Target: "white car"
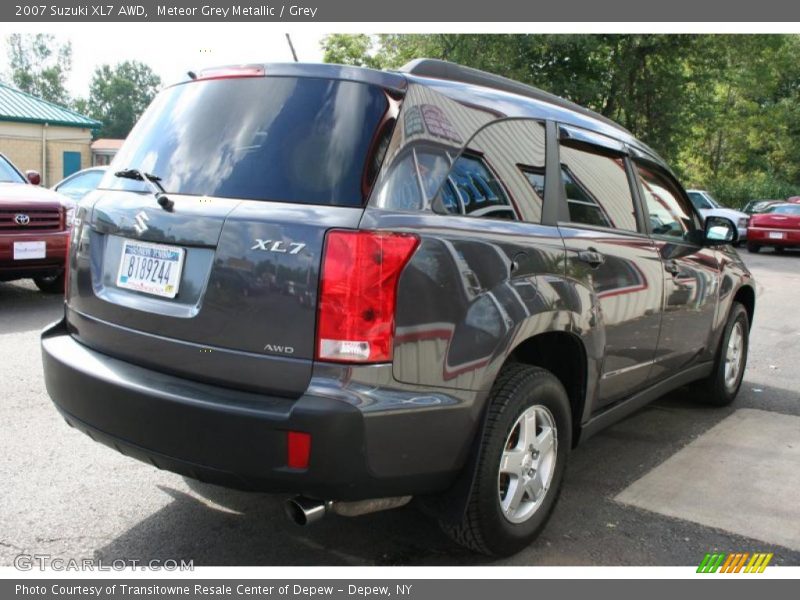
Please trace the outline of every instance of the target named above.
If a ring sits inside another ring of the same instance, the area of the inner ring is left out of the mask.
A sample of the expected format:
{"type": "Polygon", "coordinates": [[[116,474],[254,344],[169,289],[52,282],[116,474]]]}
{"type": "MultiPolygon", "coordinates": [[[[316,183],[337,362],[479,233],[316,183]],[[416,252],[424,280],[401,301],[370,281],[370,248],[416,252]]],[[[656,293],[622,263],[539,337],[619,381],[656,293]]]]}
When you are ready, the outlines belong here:
{"type": "Polygon", "coordinates": [[[735,224],[738,230],[738,238],[740,242],[745,241],[747,237],[747,231],[749,220],[749,215],[741,211],[721,206],[710,194],[708,191],[703,190],[689,189],[687,193],[692,203],[704,218],[710,216],[716,216],[728,218],[735,224]]]}

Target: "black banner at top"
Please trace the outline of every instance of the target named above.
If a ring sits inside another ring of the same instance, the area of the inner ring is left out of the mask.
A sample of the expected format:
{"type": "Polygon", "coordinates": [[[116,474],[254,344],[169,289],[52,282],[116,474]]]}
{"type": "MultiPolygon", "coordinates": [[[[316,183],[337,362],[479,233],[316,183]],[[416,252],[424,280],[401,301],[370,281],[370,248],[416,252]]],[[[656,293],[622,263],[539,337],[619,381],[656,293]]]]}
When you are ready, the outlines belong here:
{"type": "Polygon", "coordinates": [[[640,0],[573,0],[566,2],[547,0],[493,0],[489,2],[410,0],[299,0],[288,2],[213,0],[133,0],[129,2],[114,0],[52,0],[48,1],[13,0],[0,3],[0,20],[10,22],[104,21],[109,22],[200,22],[204,21],[259,22],[464,22],[472,23],[505,22],[781,22],[800,21],[800,4],[783,0],[761,0],[757,3],[740,0],[672,0],[668,2],[648,2],[640,0]]]}

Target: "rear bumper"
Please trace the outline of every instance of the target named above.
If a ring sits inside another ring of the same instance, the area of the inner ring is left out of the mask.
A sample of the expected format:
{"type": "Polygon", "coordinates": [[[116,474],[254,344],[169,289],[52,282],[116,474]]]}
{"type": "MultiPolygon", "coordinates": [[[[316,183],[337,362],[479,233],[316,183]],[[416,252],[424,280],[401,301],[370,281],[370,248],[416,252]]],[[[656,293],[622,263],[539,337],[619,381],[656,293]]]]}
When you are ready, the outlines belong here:
{"type": "Polygon", "coordinates": [[[0,281],[29,277],[44,276],[54,274],[64,268],[69,236],[67,231],[52,232],[32,232],[10,234],[6,233],[0,234],[0,281]],[[34,242],[43,240],[46,244],[45,257],[40,259],[14,260],[14,244],[18,242],[34,242]]]}
{"type": "MultiPolygon", "coordinates": [[[[336,389],[316,394],[310,391],[294,400],[217,387],[146,369],[96,352],[72,339],[62,321],[46,329],[41,336],[46,389],[68,423],[97,441],[154,466],[207,482],[247,490],[302,494],[317,498],[345,500],[428,493],[444,490],[452,484],[465,460],[477,425],[473,405],[456,401],[448,408],[371,412],[338,398],[336,389]],[[308,432],[312,437],[309,468],[300,470],[287,467],[287,434],[289,430],[308,432]]],[[[380,397],[380,388],[369,389],[372,401],[380,397]]],[[[386,397],[397,396],[397,391],[386,390],[386,397]]]]}
{"type": "Polygon", "coordinates": [[[800,246],[800,230],[752,227],[748,229],[748,242],[774,246],[800,246]],[[772,237],[775,235],[780,235],[780,238],[772,237]]]}

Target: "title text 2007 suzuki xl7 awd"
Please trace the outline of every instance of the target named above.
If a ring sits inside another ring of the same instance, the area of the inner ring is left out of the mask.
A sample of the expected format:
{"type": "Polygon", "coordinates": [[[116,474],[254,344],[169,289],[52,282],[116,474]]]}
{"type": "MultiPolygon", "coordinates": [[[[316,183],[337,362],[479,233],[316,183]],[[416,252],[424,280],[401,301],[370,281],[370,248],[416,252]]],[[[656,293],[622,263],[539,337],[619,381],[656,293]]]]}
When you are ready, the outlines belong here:
{"type": "Polygon", "coordinates": [[[736,225],[721,217],[700,218],[673,173],[654,152],[612,121],[576,105],[507,79],[440,61],[417,60],[396,73],[327,65],[252,65],[211,70],[161,92],[136,126],[97,190],[80,202],[72,234],[64,318],[42,334],[46,388],[68,423],[125,454],[189,477],[237,488],[295,494],[286,509],[301,523],[330,512],[352,515],[398,506],[416,496],[456,540],[477,551],[506,556],[529,544],[546,522],[558,495],[570,451],[580,441],[666,392],[692,382],[706,403],[730,404],[741,385],[755,303],[754,281],[734,250],[736,225]]]}

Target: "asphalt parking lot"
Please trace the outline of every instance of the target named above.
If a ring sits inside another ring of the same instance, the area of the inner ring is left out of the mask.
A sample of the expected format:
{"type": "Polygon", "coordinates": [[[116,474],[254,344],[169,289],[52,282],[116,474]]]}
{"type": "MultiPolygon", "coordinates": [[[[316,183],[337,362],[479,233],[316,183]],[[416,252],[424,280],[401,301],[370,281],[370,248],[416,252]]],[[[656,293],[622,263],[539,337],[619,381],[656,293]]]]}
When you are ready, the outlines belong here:
{"type": "MultiPolygon", "coordinates": [[[[760,255],[743,254],[758,281],[758,299],[748,367],[740,396],[731,408],[713,409],[691,403],[680,391],[662,399],[588,441],[573,453],[560,503],[537,543],[501,564],[528,565],[696,565],[709,550],[774,552],[773,565],[800,565],[800,524],[797,482],[800,424],[800,251],[779,256],[765,250],[760,255]]],[[[111,560],[192,559],[195,565],[442,565],[493,564],[489,559],[472,555],[450,542],[429,519],[412,507],[351,519],[331,517],[310,528],[299,528],[286,520],[279,498],[236,492],[196,483],[121,456],[68,427],[53,409],[43,387],[38,331],[61,314],[61,298],[41,295],[30,282],[0,283],[0,508],[0,565],[10,565],[19,553],[111,560]]]]}

